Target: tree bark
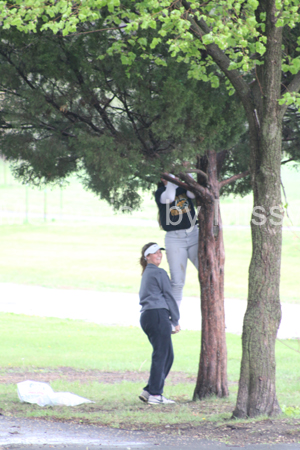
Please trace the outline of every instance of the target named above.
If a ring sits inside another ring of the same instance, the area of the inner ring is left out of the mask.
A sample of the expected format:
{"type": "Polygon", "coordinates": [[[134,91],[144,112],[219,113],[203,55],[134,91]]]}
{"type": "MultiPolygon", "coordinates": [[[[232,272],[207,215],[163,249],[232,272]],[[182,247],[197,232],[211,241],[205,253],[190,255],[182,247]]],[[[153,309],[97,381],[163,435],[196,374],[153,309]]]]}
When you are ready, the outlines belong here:
{"type": "Polygon", "coordinates": [[[199,278],[201,289],[201,302],[202,324],[200,361],[196,385],[194,392],[193,400],[201,399],[213,395],[220,397],[228,396],[227,371],[227,355],[225,331],[224,292],[224,267],[225,257],[222,228],[219,204],[219,186],[217,172],[217,162],[216,153],[212,151],[207,154],[206,168],[198,167],[208,174],[208,188],[205,188],[205,195],[197,196],[197,206],[201,206],[198,216],[199,224],[199,278]]]}
{"type": "Polygon", "coordinates": [[[281,143],[281,119],[278,102],[280,95],[281,69],[281,52],[282,32],[281,28],[276,27],[275,1],[267,0],[263,2],[267,15],[267,48],[262,68],[259,82],[262,89],[262,103],[257,105],[256,112],[257,116],[256,127],[252,126],[250,120],[251,156],[251,170],[254,198],[254,208],[251,221],[252,239],[252,256],[249,271],[248,304],[244,320],[242,340],[243,350],[238,394],[236,407],[233,413],[233,417],[254,417],[262,414],[272,416],[281,412],[277,399],[275,383],[275,344],[277,332],[281,318],[281,311],[279,295],[282,230],[281,223],[282,219],[280,181],[281,143]]]}

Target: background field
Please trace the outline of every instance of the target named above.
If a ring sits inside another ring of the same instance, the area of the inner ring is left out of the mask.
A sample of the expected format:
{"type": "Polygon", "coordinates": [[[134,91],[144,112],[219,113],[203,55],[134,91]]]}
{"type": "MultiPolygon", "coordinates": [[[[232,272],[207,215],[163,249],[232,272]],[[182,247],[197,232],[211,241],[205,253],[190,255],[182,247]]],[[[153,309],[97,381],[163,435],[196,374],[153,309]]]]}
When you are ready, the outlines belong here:
{"type": "MultiPolygon", "coordinates": [[[[152,226],[156,226],[157,210],[152,193],[144,194],[144,201],[139,211],[132,211],[124,210],[125,214],[114,212],[113,206],[100,199],[94,194],[84,190],[76,177],[72,177],[68,180],[68,184],[62,188],[58,187],[43,189],[33,188],[23,185],[13,178],[8,165],[0,159],[0,224],[22,224],[28,220],[30,223],[58,221],[62,223],[89,222],[100,224],[118,224],[130,226],[138,219],[140,226],[150,220],[152,226]]],[[[287,197],[288,209],[291,220],[285,215],[284,226],[300,226],[300,165],[297,171],[292,164],[282,167],[282,179],[287,197]]],[[[224,226],[249,226],[252,206],[252,193],[243,198],[230,196],[231,197],[221,199],[221,212],[224,226]]],[[[286,204],[283,194],[282,201],[286,204]]]]}
{"type": "MultiPolygon", "coordinates": [[[[0,230],[0,282],[9,282],[39,285],[49,287],[90,289],[104,291],[138,292],[140,281],[140,269],[138,263],[140,249],[145,242],[152,240],[163,243],[163,234],[159,229],[122,226],[105,226],[88,224],[63,226],[55,223],[50,224],[1,225],[0,230]]],[[[228,228],[224,230],[226,254],[225,277],[225,296],[245,299],[247,294],[248,274],[248,267],[251,251],[250,231],[246,229],[237,230],[228,228]]],[[[300,302],[299,258],[300,254],[300,241],[293,233],[286,231],[284,235],[282,266],[281,296],[283,301],[300,302]]],[[[199,296],[199,288],[196,269],[189,263],[184,294],[188,296],[199,296]]],[[[161,266],[168,270],[165,257],[161,266]]]]}
{"type": "MultiPolygon", "coordinates": [[[[0,159],[0,282],[8,282],[34,284],[49,287],[91,289],[103,291],[138,292],[140,280],[140,270],[138,264],[140,249],[144,243],[153,240],[163,244],[164,232],[159,229],[156,221],[157,209],[150,193],[145,195],[142,210],[124,214],[114,212],[112,207],[89,192],[85,191],[76,179],[71,179],[68,187],[43,190],[35,189],[24,186],[14,180],[7,166],[0,159]]],[[[249,224],[252,199],[250,195],[244,198],[229,198],[221,200],[221,207],[223,218],[226,256],[225,277],[225,296],[244,299],[247,297],[248,269],[251,253],[251,240],[249,224]]],[[[300,279],[299,275],[300,259],[300,232],[294,226],[300,226],[300,173],[284,166],[283,173],[283,180],[289,204],[288,208],[294,227],[286,216],[283,238],[281,293],[282,301],[300,303],[300,279]]],[[[196,269],[189,263],[184,296],[199,296],[199,290],[196,269]]],[[[167,270],[167,263],[164,258],[162,266],[167,270]]]]}

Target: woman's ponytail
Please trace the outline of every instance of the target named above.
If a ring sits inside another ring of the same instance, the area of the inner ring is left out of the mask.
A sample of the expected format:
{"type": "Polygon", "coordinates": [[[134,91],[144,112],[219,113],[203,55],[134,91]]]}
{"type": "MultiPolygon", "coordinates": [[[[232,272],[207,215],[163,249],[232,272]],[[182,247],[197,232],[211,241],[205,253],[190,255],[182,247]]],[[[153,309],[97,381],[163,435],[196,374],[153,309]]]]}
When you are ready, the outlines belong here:
{"type": "Polygon", "coordinates": [[[144,257],[144,252],[151,246],[156,243],[151,242],[144,245],[141,250],[141,256],[139,260],[139,262],[142,267],[142,274],[143,274],[145,270],[147,265],[147,261],[145,255],[144,257]]]}

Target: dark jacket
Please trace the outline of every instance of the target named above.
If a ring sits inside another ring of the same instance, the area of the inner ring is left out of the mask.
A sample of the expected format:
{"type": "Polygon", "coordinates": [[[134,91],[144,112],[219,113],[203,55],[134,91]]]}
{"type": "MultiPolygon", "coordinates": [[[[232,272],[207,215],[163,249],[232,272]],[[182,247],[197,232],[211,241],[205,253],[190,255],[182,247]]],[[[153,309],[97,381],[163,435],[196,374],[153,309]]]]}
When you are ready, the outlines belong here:
{"type": "Polygon", "coordinates": [[[175,200],[169,204],[164,204],[160,202],[160,198],[162,193],[166,190],[165,186],[158,189],[155,194],[155,199],[159,209],[159,213],[160,221],[162,228],[166,231],[173,231],[185,229],[189,229],[193,225],[192,221],[194,220],[195,214],[194,206],[192,201],[187,195],[187,191],[179,186],[176,190],[175,200]]]}

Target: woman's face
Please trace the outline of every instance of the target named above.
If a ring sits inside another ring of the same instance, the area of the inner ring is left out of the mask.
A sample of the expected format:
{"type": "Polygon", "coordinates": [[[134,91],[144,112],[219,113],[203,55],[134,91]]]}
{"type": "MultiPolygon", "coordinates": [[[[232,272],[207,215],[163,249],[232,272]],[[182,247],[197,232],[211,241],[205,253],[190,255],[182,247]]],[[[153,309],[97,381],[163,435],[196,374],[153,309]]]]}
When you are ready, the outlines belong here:
{"type": "Polygon", "coordinates": [[[160,249],[154,253],[147,255],[147,263],[150,263],[156,265],[158,267],[160,265],[162,258],[162,253],[160,249]]]}

